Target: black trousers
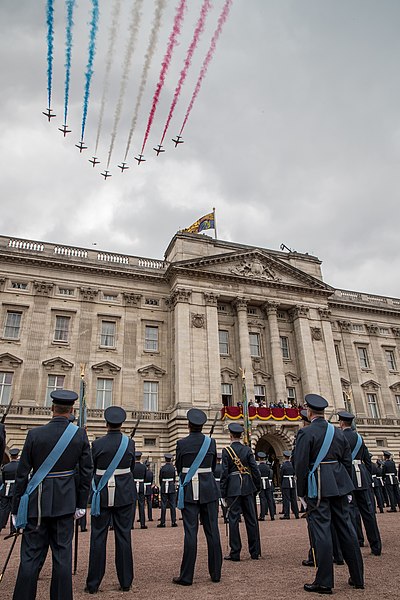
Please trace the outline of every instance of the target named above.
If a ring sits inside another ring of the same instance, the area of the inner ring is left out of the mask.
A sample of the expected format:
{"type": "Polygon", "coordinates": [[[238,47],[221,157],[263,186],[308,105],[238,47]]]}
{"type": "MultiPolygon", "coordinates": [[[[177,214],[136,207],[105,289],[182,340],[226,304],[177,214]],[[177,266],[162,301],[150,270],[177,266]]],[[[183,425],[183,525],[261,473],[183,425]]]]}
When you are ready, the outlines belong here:
{"type": "Polygon", "coordinates": [[[43,563],[43,558],[50,546],[52,554],[52,572],[50,588],[50,600],[72,600],[72,543],[74,528],[74,519],[72,514],[67,516],[42,518],[41,526],[37,527],[37,519],[29,519],[21,543],[20,565],[13,595],[13,600],[34,600],[36,596],[39,571],[43,563]]]}
{"type": "Polygon", "coordinates": [[[382,545],[379,530],[377,523],[374,507],[372,502],[370,490],[355,490],[352,492],[353,498],[353,502],[356,506],[359,512],[364,525],[366,534],[371,550],[375,554],[380,554],[382,549],[382,545]]]}
{"type": "Polygon", "coordinates": [[[355,530],[352,524],[347,496],[336,496],[321,499],[318,508],[315,502],[308,504],[308,517],[311,528],[311,534],[314,544],[317,566],[315,584],[332,588],[334,584],[333,553],[333,545],[331,531],[331,523],[335,529],[345,562],[348,566],[350,576],[356,585],[363,585],[363,562],[355,530]]]}
{"type": "Polygon", "coordinates": [[[86,586],[90,591],[94,591],[98,589],[104,576],[106,564],[106,558],[107,538],[112,515],[115,543],[115,563],[118,580],[122,588],[129,588],[133,580],[133,558],[131,540],[131,530],[133,515],[133,504],[120,507],[101,508],[101,512],[98,517],[91,516],[91,529],[90,544],[89,565],[86,586]]]}
{"type": "Polygon", "coordinates": [[[208,556],[208,568],[210,576],[213,580],[217,581],[221,578],[222,553],[218,523],[218,512],[217,501],[204,504],[196,503],[185,503],[185,507],[181,510],[184,528],[184,548],[179,578],[190,585],[193,581],[194,570],[197,554],[197,541],[199,522],[200,520],[206,537],[208,556]]]}
{"type": "Polygon", "coordinates": [[[136,522],[135,521],[136,515],[136,505],[138,505],[139,511],[139,518],[141,527],[145,527],[145,497],[143,493],[139,493],[136,500],[133,505],[134,506],[133,515],[133,519],[132,523],[136,522]]]}
{"type": "Polygon", "coordinates": [[[242,546],[239,528],[239,521],[242,514],[243,516],[247,533],[249,553],[253,557],[258,557],[261,553],[259,538],[259,532],[258,525],[255,502],[255,498],[251,493],[250,495],[227,498],[228,510],[229,534],[230,555],[235,559],[240,559],[240,554],[242,546]]]}
{"type": "Polygon", "coordinates": [[[152,496],[150,495],[146,495],[145,497],[145,501],[147,505],[147,516],[149,521],[151,521],[153,520],[152,507],[152,496]]]}
{"type": "Polygon", "coordinates": [[[296,488],[295,487],[291,488],[282,488],[283,511],[285,517],[290,517],[290,507],[296,518],[300,517],[299,516],[299,512],[297,500],[296,488]]]}
{"type": "MultiPolygon", "coordinates": [[[[5,528],[10,515],[12,502],[12,497],[0,496],[0,531],[5,528]]],[[[10,518],[10,533],[12,533],[14,529],[12,524],[12,520],[10,518]]]]}
{"type": "Polygon", "coordinates": [[[381,513],[382,511],[383,513],[384,503],[384,499],[381,486],[376,486],[374,487],[373,488],[373,492],[376,502],[377,505],[381,513]]]}
{"type": "Polygon", "coordinates": [[[168,506],[170,509],[171,523],[176,523],[176,493],[161,493],[161,521],[160,519],[161,524],[165,524],[166,520],[166,513],[168,506]]]}
{"type": "Polygon", "coordinates": [[[400,497],[399,486],[398,484],[392,485],[388,484],[384,484],[387,492],[388,499],[392,510],[396,509],[397,505],[400,509],[400,497]]]}
{"type": "MultiPolygon", "coordinates": [[[[343,562],[343,555],[338,538],[336,531],[331,520],[331,533],[332,537],[333,557],[334,562],[339,563],[343,562]]],[[[311,529],[310,523],[308,517],[307,518],[308,529],[310,542],[310,547],[308,555],[308,561],[315,562],[315,544],[311,529]]]]}

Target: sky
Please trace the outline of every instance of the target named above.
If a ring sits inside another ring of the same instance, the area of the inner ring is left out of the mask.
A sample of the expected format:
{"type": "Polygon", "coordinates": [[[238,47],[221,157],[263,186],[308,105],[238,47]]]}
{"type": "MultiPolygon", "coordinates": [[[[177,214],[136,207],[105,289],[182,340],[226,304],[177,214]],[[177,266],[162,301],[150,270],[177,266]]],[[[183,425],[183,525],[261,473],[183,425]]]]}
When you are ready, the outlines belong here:
{"type": "Polygon", "coordinates": [[[165,152],[157,157],[152,148],[159,143],[204,0],[190,0],[160,93],[144,153],[146,162],[138,165],[133,158],[140,152],[179,0],[167,0],[128,155],[129,170],[121,173],[117,166],[123,160],[137,99],[154,13],[155,0],[141,0],[141,17],[129,61],[126,57],[134,1],[121,0],[102,123],[99,127],[115,0],[99,0],[99,17],[84,139],[88,149],[81,153],[74,145],[80,141],[92,4],[91,0],[78,0],[75,5],[67,125],[73,131],[64,138],[60,130],[64,114],[66,14],[65,1],[54,0],[54,29],[51,107],[57,116],[48,123],[42,112],[48,107],[46,0],[0,1],[0,235],[24,238],[160,259],[174,234],[215,208],[219,239],[277,250],[282,243],[294,250],[319,256],[325,281],[334,287],[400,298],[399,204],[400,192],[400,35],[400,3],[396,0],[234,0],[183,133],[184,143],[176,148],[170,139],[179,133],[225,0],[214,0],[175,108],[164,143],[165,152]],[[113,176],[105,180],[100,175],[107,162],[114,130],[115,134],[109,169],[113,176]],[[94,168],[89,162],[99,134],[97,156],[102,163],[94,168]],[[119,119],[114,115],[119,104],[119,119]]]}

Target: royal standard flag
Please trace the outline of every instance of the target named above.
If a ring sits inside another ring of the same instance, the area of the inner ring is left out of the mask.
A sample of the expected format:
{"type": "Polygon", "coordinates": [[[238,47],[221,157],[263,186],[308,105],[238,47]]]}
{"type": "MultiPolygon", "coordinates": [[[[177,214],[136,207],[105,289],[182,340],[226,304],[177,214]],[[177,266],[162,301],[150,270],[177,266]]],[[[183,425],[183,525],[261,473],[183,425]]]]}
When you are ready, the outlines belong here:
{"type": "Polygon", "coordinates": [[[204,216],[199,219],[188,228],[182,230],[182,232],[193,233],[199,233],[204,230],[215,229],[215,220],[213,212],[204,216]]]}

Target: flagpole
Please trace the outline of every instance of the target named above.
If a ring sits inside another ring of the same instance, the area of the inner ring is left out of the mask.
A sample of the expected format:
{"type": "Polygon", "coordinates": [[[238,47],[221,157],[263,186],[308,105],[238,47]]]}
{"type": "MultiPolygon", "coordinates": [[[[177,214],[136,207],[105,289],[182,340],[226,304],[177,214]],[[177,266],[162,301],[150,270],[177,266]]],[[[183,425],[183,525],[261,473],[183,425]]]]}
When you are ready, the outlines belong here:
{"type": "Polygon", "coordinates": [[[251,428],[249,416],[249,408],[247,394],[245,375],[245,370],[240,368],[240,371],[242,375],[242,394],[243,416],[244,434],[243,438],[244,444],[250,447],[251,445],[251,428]]]}
{"type": "Polygon", "coordinates": [[[214,225],[215,239],[217,239],[217,233],[216,218],[216,214],[215,207],[213,207],[213,213],[214,225]]]}

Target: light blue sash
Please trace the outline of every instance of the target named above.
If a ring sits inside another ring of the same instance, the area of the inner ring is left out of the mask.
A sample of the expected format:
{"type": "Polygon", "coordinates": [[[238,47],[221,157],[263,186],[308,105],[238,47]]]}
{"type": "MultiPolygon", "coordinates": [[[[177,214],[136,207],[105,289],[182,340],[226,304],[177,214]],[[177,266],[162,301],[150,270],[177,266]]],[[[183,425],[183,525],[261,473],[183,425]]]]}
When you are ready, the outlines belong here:
{"type": "Polygon", "coordinates": [[[34,474],[30,480],[24,493],[20,500],[15,527],[17,529],[23,529],[26,527],[28,519],[28,513],[29,497],[43,481],[48,474],[57,462],[79,429],[76,425],[69,423],[61,436],[47,457],[39,468],[34,474]]]}
{"type": "Polygon", "coordinates": [[[201,447],[197,455],[185,476],[183,484],[180,479],[179,485],[178,496],[178,501],[177,506],[181,511],[184,507],[184,489],[191,481],[193,477],[203,461],[206,455],[208,450],[211,443],[211,438],[206,436],[205,436],[201,447]]]}
{"type": "Polygon", "coordinates": [[[362,443],[362,438],[357,432],[357,441],[355,446],[353,450],[351,455],[352,459],[352,461],[355,460],[356,457],[361,447],[362,443]]]}
{"type": "Polygon", "coordinates": [[[118,466],[128,447],[129,439],[127,436],[122,434],[121,441],[117,451],[108,467],[98,483],[97,488],[94,482],[94,477],[92,483],[93,495],[91,503],[91,516],[100,516],[100,493],[107,484],[110,478],[118,466]]]}
{"type": "Polygon", "coordinates": [[[313,466],[308,475],[308,494],[307,494],[309,498],[316,498],[318,494],[317,491],[317,486],[316,482],[315,473],[323,459],[325,458],[329,450],[334,436],[334,432],[335,428],[331,423],[328,423],[323,443],[320,449],[316,459],[313,466]]]}

